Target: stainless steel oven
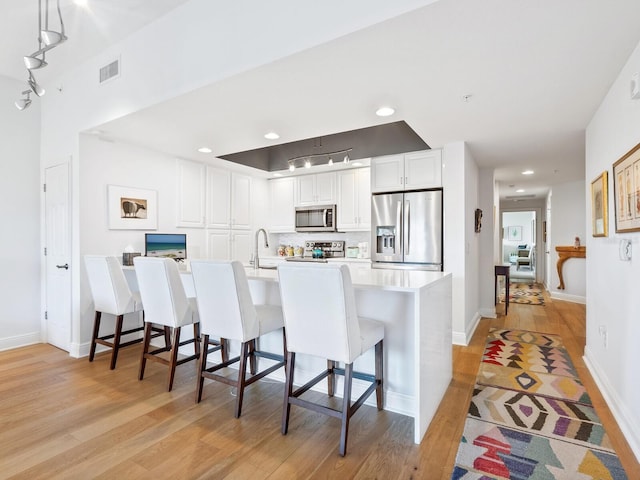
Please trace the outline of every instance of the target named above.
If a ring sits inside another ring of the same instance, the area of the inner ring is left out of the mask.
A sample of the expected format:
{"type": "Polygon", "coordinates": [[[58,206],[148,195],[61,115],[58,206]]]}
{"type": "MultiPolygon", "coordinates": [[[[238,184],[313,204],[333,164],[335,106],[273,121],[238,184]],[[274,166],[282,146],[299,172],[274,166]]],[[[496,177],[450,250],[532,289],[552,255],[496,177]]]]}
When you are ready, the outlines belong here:
{"type": "Polygon", "coordinates": [[[295,207],[295,230],[298,232],[337,232],[336,221],[336,204],[322,205],[295,207]]]}

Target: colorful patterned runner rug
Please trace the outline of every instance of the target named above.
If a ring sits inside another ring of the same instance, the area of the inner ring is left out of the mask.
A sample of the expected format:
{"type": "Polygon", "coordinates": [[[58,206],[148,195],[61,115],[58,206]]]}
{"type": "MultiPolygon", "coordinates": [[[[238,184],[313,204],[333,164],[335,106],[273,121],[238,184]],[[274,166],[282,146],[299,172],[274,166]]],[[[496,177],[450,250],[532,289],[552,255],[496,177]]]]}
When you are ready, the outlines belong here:
{"type": "Polygon", "coordinates": [[[457,480],[534,479],[619,480],[627,477],[559,336],[520,330],[492,329],[487,340],[456,460],[451,478],[457,480]]]}
{"type": "MultiPolygon", "coordinates": [[[[542,285],[535,283],[510,283],[510,293],[509,297],[510,303],[514,303],[534,305],[544,305],[544,299],[542,285]]],[[[505,292],[503,288],[500,297],[500,301],[504,303],[505,292]]]]}

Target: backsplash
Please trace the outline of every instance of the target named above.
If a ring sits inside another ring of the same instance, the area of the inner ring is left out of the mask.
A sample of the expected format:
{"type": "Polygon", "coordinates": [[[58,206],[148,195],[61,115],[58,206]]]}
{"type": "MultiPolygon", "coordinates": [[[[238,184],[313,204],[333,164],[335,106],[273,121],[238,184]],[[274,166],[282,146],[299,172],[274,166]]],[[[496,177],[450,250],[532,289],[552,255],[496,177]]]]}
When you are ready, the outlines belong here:
{"type": "Polygon", "coordinates": [[[304,246],[304,241],[329,241],[340,240],[345,241],[345,248],[352,246],[356,246],[361,242],[370,242],[370,232],[355,232],[333,233],[329,232],[311,233],[286,233],[281,234],[275,233],[269,235],[270,248],[271,254],[276,255],[277,251],[278,245],[304,246]]]}

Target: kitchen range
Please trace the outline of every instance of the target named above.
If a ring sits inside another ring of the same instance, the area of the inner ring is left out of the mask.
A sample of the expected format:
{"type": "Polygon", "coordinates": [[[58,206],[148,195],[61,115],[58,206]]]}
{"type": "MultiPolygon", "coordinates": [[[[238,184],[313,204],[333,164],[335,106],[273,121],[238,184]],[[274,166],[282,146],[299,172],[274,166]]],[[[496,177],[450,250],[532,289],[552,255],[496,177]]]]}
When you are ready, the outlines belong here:
{"type": "Polygon", "coordinates": [[[345,241],[334,241],[305,241],[302,255],[286,256],[286,260],[291,261],[319,262],[326,263],[328,258],[343,258],[345,255],[345,241]]]}

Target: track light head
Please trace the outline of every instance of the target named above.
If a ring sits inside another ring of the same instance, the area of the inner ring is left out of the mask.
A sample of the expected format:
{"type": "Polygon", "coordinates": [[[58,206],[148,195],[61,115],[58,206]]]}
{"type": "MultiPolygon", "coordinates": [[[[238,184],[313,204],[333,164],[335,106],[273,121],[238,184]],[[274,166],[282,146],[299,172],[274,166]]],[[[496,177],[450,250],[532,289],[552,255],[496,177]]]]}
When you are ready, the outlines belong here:
{"type": "Polygon", "coordinates": [[[42,97],[45,93],[45,89],[38,84],[35,79],[31,71],[29,71],[29,76],[28,83],[31,89],[38,97],[42,97]]]}
{"type": "Polygon", "coordinates": [[[50,30],[42,30],[40,33],[43,42],[45,46],[51,47],[56,46],[62,43],[67,40],[67,37],[62,33],[50,30]]]}
{"type": "Polygon", "coordinates": [[[37,69],[45,67],[48,65],[43,54],[42,59],[38,58],[36,55],[26,56],[23,57],[26,68],[29,70],[37,69]]]}
{"type": "Polygon", "coordinates": [[[30,97],[31,90],[26,90],[21,93],[26,96],[26,98],[22,98],[15,101],[15,105],[17,109],[21,111],[29,107],[32,101],[30,97]]]}

